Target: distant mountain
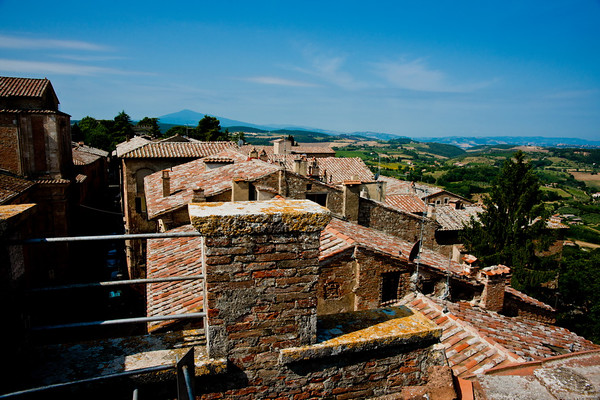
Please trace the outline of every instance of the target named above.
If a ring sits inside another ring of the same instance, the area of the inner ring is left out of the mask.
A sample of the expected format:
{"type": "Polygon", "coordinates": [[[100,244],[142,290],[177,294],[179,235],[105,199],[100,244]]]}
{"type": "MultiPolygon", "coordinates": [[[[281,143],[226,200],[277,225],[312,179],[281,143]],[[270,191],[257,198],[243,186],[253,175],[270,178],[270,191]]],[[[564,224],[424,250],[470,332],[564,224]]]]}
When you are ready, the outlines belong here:
{"type": "MultiPolygon", "coordinates": [[[[333,136],[345,136],[358,137],[381,140],[407,139],[407,137],[395,134],[369,131],[349,133],[302,126],[285,125],[281,124],[260,125],[208,114],[203,114],[188,109],[158,117],[161,124],[183,125],[196,126],[201,119],[206,115],[218,118],[223,128],[227,128],[231,131],[255,131],[276,132],[284,134],[292,134],[304,131],[310,136],[317,136],[321,134],[333,136]]],[[[532,137],[520,137],[502,136],[488,137],[449,136],[445,137],[412,137],[415,141],[451,144],[465,149],[477,146],[509,144],[507,145],[531,145],[551,147],[571,146],[584,147],[600,147],[600,141],[593,141],[576,138],[553,138],[536,136],[532,137]]]]}
{"type": "Polygon", "coordinates": [[[584,147],[596,147],[600,146],[600,141],[590,141],[585,139],[575,138],[556,138],[535,136],[533,137],[518,137],[506,136],[484,137],[470,137],[450,136],[448,137],[437,137],[427,138],[421,137],[414,138],[415,140],[449,144],[451,144],[465,149],[477,146],[494,145],[532,145],[546,147],[567,147],[571,146],[584,147]]]}
{"type": "Polygon", "coordinates": [[[235,120],[213,115],[200,113],[190,110],[185,109],[178,112],[165,115],[158,117],[161,123],[180,125],[185,125],[196,126],[201,119],[206,115],[218,118],[222,127],[237,126],[245,126],[268,131],[272,130],[272,127],[259,125],[235,120]]]}

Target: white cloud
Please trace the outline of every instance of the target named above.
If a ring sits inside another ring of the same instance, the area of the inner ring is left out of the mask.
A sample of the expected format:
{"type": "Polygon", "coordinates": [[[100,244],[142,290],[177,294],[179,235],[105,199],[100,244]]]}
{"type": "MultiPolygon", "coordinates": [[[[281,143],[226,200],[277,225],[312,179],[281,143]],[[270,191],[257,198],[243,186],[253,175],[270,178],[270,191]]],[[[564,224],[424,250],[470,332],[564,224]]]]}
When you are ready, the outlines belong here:
{"type": "Polygon", "coordinates": [[[242,78],[243,80],[251,82],[269,85],[289,86],[298,87],[314,87],[319,86],[311,83],[292,80],[277,77],[267,76],[259,76],[255,77],[242,78]]]}
{"type": "Polygon", "coordinates": [[[74,50],[97,51],[104,51],[111,50],[110,47],[93,43],[81,41],[71,40],[44,39],[36,38],[26,38],[0,35],[0,48],[29,49],[65,49],[74,50]]]}
{"type": "Polygon", "coordinates": [[[46,74],[51,73],[67,75],[78,75],[85,76],[109,74],[116,75],[154,75],[150,73],[133,71],[124,71],[119,69],[63,63],[41,62],[4,59],[0,59],[0,71],[5,71],[23,73],[37,73],[46,74]]]}
{"type": "Polygon", "coordinates": [[[388,84],[398,88],[416,91],[437,92],[471,92],[489,86],[492,82],[487,82],[459,84],[450,83],[449,79],[445,73],[441,71],[429,68],[421,58],[406,62],[390,62],[372,63],[375,69],[375,73],[386,80],[388,84]]]}

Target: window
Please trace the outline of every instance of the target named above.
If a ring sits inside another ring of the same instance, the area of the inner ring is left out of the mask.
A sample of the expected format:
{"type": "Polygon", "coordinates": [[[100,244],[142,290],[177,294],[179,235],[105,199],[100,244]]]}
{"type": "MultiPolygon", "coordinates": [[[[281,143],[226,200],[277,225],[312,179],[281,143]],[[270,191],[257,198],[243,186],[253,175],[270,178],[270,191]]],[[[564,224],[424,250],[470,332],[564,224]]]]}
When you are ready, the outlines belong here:
{"type": "Polygon", "coordinates": [[[444,198],[444,203],[445,205],[448,204],[449,200],[449,198],[447,197],[444,198]]]}
{"type": "Polygon", "coordinates": [[[327,198],[327,193],[320,194],[316,193],[307,193],[306,195],[306,199],[314,202],[320,205],[325,207],[326,206],[327,198]]]}
{"type": "Polygon", "coordinates": [[[381,303],[384,304],[398,299],[398,295],[400,279],[400,271],[390,272],[382,274],[381,295],[381,303]]]}

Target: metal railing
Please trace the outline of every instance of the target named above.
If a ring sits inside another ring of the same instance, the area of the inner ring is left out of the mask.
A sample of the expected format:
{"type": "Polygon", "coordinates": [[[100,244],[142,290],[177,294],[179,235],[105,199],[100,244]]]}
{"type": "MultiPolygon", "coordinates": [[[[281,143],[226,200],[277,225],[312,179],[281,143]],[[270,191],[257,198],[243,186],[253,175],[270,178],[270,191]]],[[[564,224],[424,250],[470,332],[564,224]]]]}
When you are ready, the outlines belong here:
{"type": "MultiPolygon", "coordinates": [[[[193,384],[195,367],[194,362],[193,347],[186,355],[179,360],[176,365],[163,365],[110,374],[84,379],[38,387],[0,395],[0,399],[30,395],[36,393],[81,384],[97,382],[109,379],[138,375],[177,368],[178,390],[178,399],[185,400],[190,400],[194,398],[193,384]]],[[[69,237],[40,238],[8,241],[7,245],[72,242],[112,240],[154,239],[163,238],[202,237],[198,232],[173,232],[167,233],[128,234],[69,237]]],[[[150,322],[202,318],[206,318],[206,312],[188,313],[114,319],[39,326],[29,328],[33,331],[43,331],[84,327],[144,323],[150,322]]],[[[135,279],[81,283],[27,289],[27,293],[38,293],[89,288],[96,288],[143,284],[144,285],[155,283],[184,281],[204,279],[205,274],[186,276],[176,276],[156,278],[135,279]]],[[[135,389],[132,397],[137,398],[139,390],[135,389]]],[[[206,299],[204,285],[202,291],[202,296],[206,299]]]]}

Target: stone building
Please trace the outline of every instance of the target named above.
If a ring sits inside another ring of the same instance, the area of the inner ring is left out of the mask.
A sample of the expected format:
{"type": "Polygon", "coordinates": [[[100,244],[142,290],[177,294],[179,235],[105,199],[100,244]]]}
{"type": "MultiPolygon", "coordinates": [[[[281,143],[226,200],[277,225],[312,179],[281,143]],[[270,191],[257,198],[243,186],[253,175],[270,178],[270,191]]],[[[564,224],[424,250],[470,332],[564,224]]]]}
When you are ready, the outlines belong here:
{"type": "MultiPolygon", "coordinates": [[[[58,98],[49,80],[24,78],[0,77],[0,186],[9,191],[15,190],[14,196],[5,196],[1,204],[17,204],[23,202],[29,202],[38,204],[38,216],[36,220],[35,233],[41,236],[68,236],[72,231],[72,210],[78,199],[74,188],[76,181],[73,165],[70,131],[70,116],[60,111],[58,98]]],[[[52,265],[47,265],[46,272],[42,272],[38,279],[42,280],[53,279],[64,272],[67,262],[67,248],[57,246],[49,258],[40,256],[40,262],[49,259],[53,260],[52,265]]]]}
{"type": "MultiPolygon", "coordinates": [[[[148,219],[146,201],[144,190],[144,178],[152,173],[166,169],[197,159],[216,154],[222,151],[235,147],[234,143],[226,142],[171,141],[167,140],[156,142],[140,137],[134,137],[129,141],[119,144],[114,152],[121,162],[122,205],[124,215],[125,233],[132,233],[156,232],[156,222],[148,219]]],[[[126,243],[127,262],[131,278],[144,276],[145,262],[145,242],[133,240],[126,243]]]]}

